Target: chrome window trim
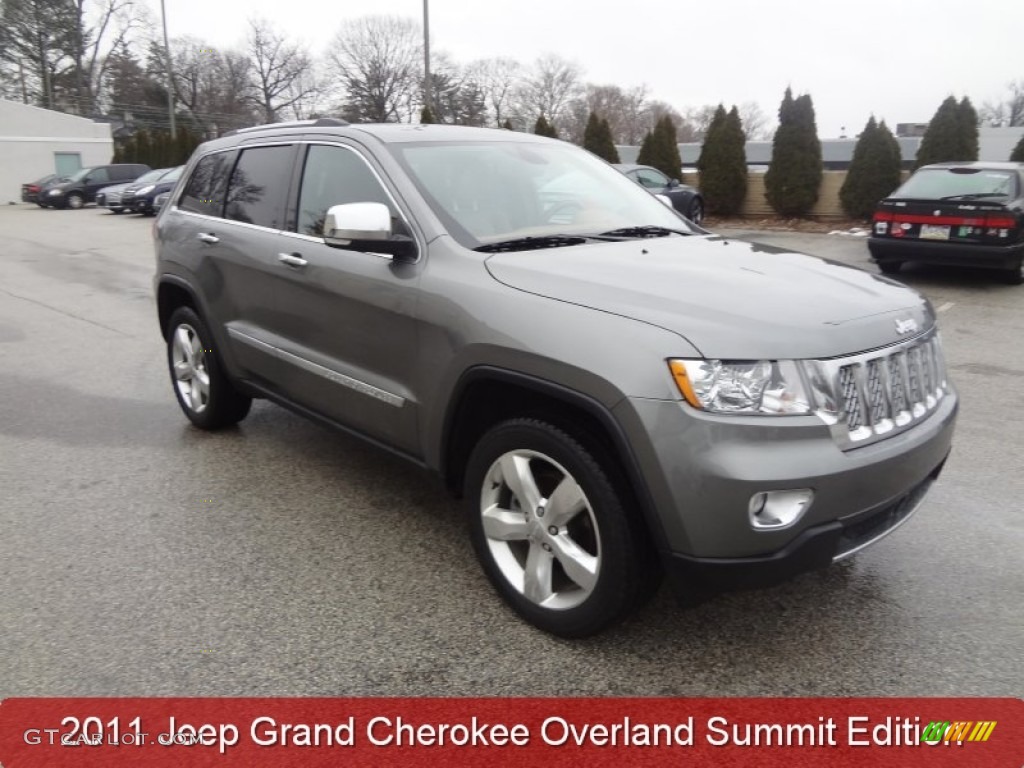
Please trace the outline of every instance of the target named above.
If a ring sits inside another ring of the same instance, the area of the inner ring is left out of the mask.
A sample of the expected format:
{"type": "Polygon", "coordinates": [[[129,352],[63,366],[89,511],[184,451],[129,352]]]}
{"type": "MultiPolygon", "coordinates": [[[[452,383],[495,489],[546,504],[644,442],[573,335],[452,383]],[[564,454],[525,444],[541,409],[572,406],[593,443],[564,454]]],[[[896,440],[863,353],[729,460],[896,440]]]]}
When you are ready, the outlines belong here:
{"type": "Polygon", "coordinates": [[[228,333],[232,338],[266,353],[278,359],[296,366],[330,381],[395,407],[403,407],[405,398],[382,389],[291,353],[234,328],[228,328],[228,333]]]}
{"type": "MultiPolygon", "coordinates": [[[[208,156],[229,151],[242,151],[253,148],[273,146],[318,145],[343,148],[354,153],[366,166],[379,184],[406,226],[413,235],[417,245],[417,258],[408,264],[417,264],[422,260],[426,252],[426,243],[417,227],[413,226],[405,208],[392,193],[382,176],[358,148],[342,142],[319,139],[275,139],[264,142],[244,143],[208,152],[196,160],[196,165],[208,156]]],[[[180,207],[176,198],[171,205],[172,209],[180,214],[199,218],[204,220],[224,222],[282,235],[321,245],[327,245],[323,239],[282,228],[271,228],[230,219],[223,216],[215,216],[187,210],[180,207]]],[[[352,249],[339,249],[368,254],[387,261],[394,260],[390,254],[352,249]]],[[[192,166],[189,171],[182,193],[186,187],[196,166],[192,166]]],[[[303,176],[300,176],[297,203],[301,204],[301,188],[303,176]]],[[[301,162],[305,161],[304,154],[301,162]]]]}

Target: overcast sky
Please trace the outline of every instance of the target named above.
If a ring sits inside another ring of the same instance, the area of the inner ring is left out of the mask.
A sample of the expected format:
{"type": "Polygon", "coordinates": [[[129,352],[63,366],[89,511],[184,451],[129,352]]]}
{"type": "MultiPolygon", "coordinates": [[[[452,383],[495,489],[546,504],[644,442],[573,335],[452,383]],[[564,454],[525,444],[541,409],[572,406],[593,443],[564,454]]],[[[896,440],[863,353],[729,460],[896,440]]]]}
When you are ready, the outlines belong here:
{"type": "MultiPolygon", "coordinates": [[[[449,52],[460,64],[482,57],[508,56],[527,64],[545,52],[554,52],[581,65],[586,81],[630,86],[646,84],[652,97],[669,102],[679,110],[710,103],[755,101],[774,119],[786,85],[813,98],[820,137],[859,133],[870,113],[894,123],[928,121],[946,95],[969,96],[976,106],[1004,97],[1009,80],[1024,79],[1024,1],[1020,0],[728,0],[544,0],[429,0],[432,48],[449,52]]],[[[166,0],[170,36],[192,34],[219,46],[238,46],[244,37],[247,17],[259,15],[319,56],[344,20],[368,14],[394,14],[422,20],[423,0],[375,0],[371,3],[316,0],[166,0]]],[[[155,19],[159,20],[159,2],[151,0],[155,19]]]]}

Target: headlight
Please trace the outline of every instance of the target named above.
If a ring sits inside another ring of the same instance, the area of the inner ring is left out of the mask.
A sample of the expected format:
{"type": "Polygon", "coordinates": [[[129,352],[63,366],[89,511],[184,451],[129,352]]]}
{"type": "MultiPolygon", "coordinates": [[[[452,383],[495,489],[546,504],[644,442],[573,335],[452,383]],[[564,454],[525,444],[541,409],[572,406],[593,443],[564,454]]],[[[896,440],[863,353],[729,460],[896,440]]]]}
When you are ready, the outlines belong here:
{"type": "Polygon", "coordinates": [[[50,190],[47,194],[50,196],[57,196],[62,194],[62,190],[58,189],[52,189],[54,190],[50,190]]]}
{"type": "Polygon", "coordinates": [[[791,415],[812,413],[810,402],[798,365],[793,361],[752,361],[684,360],[675,359],[668,362],[679,391],[691,406],[710,412],[732,414],[791,415]]]}
{"type": "Polygon", "coordinates": [[[142,188],[136,191],[136,195],[143,195],[147,194],[152,191],[155,185],[150,185],[142,188]]]}

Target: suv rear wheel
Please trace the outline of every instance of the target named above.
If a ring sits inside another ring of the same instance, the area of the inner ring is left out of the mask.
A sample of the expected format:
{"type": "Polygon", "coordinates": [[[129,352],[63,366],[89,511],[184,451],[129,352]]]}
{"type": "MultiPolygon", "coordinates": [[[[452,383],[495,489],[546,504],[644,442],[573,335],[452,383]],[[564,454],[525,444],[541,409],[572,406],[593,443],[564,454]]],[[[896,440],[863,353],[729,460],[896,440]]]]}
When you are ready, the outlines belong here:
{"type": "Polygon", "coordinates": [[[238,392],[224,374],[222,365],[212,346],[212,338],[200,317],[190,307],[179,307],[171,316],[168,322],[167,342],[168,364],[176,397],[183,411],[193,424],[203,429],[212,430],[235,424],[247,415],[251,406],[251,398],[238,392]]]}
{"type": "Polygon", "coordinates": [[[484,435],[474,449],[467,468],[465,484],[466,509],[473,545],[484,569],[497,590],[518,613],[539,628],[565,638],[591,635],[623,617],[656,581],[644,577],[651,559],[644,557],[643,538],[625,512],[620,496],[603,468],[576,439],[549,423],[530,419],[515,419],[499,424],[484,435]]]}

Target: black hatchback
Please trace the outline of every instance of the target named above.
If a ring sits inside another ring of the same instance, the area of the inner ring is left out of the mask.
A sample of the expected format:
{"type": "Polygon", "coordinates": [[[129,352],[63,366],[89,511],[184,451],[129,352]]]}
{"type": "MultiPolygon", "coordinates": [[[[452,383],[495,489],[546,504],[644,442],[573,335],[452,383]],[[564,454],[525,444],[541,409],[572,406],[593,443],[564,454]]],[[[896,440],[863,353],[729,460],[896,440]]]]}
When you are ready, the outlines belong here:
{"type": "Polygon", "coordinates": [[[877,205],[868,244],[871,255],[883,273],[896,274],[905,262],[922,262],[1000,270],[1010,284],[1022,284],[1024,278],[1024,164],[1004,162],[951,162],[922,167],[905,183],[877,205]]]}

